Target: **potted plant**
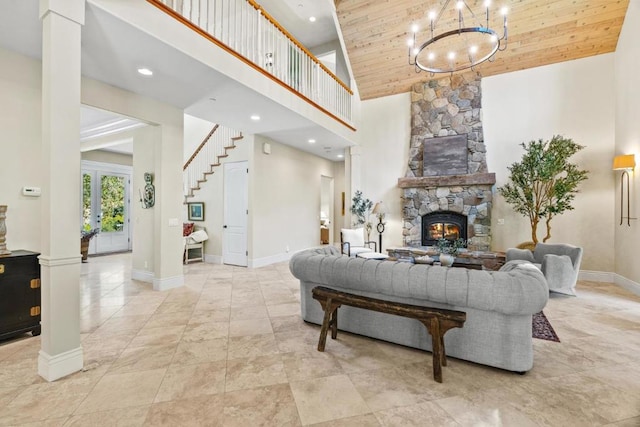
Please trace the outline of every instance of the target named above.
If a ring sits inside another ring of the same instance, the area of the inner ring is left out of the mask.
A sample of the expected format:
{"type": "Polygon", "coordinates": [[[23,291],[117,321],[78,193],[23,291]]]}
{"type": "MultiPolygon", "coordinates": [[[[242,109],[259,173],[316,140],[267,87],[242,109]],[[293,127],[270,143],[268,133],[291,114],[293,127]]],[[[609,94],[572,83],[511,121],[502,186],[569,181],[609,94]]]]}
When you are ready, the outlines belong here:
{"type": "Polygon", "coordinates": [[[373,225],[370,220],[371,210],[373,206],[373,202],[369,199],[363,197],[363,193],[361,191],[357,190],[352,200],[352,205],[350,209],[351,212],[355,217],[353,221],[354,226],[364,225],[367,236],[367,241],[370,241],[370,235],[373,225]]]}
{"type": "Polygon", "coordinates": [[[555,136],[549,141],[539,140],[521,144],[525,151],[521,161],[512,164],[508,169],[510,182],[497,189],[507,202],[512,205],[516,212],[528,218],[531,226],[532,247],[538,242],[537,231],[539,223],[544,218],[546,227],[546,234],[542,242],[546,242],[551,236],[551,221],[554,216],[561,214],[567,210],[573,210],[572,202],[578,191],[577,187],[582,181],[587,179],[587,171],[579,169],[577,165],[569,162],[569,158],[584,147],[577,144],[572,140],[561,136],[555,136]]]}
{"type": "Polygon", "coordinates": [[[87,231],[83,230],[81,232],[81,246],[82,262],[87,262],[89,244],[91,239],[99,233],[99,229],[95,227],[95,229],[87,231]]]}
{"type": "Polygon", "coordinates": [[[442,266],[451,266],[455,260],[455,256],[458,254],[459,250],[465,247],[466,243],[464,239],[448,240],[450,239],[440,238],[437,242],[437,247],[440,254],[439,256],[439,260],[442,266]]]}

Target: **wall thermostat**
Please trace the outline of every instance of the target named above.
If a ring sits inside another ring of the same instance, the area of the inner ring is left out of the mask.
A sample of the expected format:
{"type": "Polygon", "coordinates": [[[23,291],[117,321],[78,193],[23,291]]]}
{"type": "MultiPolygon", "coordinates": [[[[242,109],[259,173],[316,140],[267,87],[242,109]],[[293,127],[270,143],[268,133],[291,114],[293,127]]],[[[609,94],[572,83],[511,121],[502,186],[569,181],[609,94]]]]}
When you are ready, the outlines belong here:
{"type": "Polygon", "coordinates": [[[37,197],[41,196],[41,188],[37,187],[23,187],[22,192],[23,195],[26,196],[37,197]]]}

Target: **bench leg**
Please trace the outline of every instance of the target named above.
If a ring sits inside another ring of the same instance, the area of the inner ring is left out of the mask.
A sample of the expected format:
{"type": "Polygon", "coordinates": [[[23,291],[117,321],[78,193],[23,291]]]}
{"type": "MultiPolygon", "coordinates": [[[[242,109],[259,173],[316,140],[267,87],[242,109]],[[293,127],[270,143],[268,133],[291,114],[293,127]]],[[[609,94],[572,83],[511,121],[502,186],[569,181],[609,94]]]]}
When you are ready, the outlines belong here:
{"type": "Polygon", "coordinates": [[[421,321],[427,329],[432,339],[432,353],[433,375],[435,381],[442,383],[442,365],[446,365],[446,357],[444,354],[444,342],[441,330],[440,329],[440,323],[438,317],[434,317],[427,320],[421,321]]]}
{"type": "Polygon", "coordinates": [[[324,311],[324,316],[318,346],[318,351],[324,351],[326,340],[327,334],[330,327],[332,340],[337,338],[337,329],[338,309],[341,305],[335,303],[329,298],[322,304],[324,311]]]}

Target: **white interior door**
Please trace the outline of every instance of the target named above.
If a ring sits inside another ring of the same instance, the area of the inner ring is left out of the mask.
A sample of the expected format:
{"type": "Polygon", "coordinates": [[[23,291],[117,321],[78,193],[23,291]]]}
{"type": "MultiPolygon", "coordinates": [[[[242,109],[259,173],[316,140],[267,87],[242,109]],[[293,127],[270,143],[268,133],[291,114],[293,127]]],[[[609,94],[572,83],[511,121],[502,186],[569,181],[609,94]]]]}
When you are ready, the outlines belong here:
{"type": "Polygon", "coordinates": [[[247,266],[248,262],[247,241],[248,206],[248,161],[224,163],[224,198],[223,202],[224,206],[223,245],[223,263],[241,266],[247,266]]]}
{"type": "Polygon", "coordinates": [[[83,224],[84,230],[99,229],[99,233],[90,241],[89,253],[96,254],[131,250],[129,223],[131,172],[127,171],[109,171],[87,167],[82,170],[83,194],[83,224]]]}

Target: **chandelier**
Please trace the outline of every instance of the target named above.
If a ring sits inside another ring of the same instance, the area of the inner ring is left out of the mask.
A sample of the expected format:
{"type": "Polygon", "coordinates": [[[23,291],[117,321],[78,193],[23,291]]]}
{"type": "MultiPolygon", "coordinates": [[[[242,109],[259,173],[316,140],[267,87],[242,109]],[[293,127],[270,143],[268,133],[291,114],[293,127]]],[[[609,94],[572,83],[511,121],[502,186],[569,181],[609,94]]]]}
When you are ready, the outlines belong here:
{"type": "Polygon", "coordinates": [[[419,28],[417,24],[413,25],[411,29],[413,37],[408,41],[409,49],[409,64],[415,66],[416,72],[425,71],[432,73],[449,73],[472,68],[488,60],[493,62],[496,51],[504,51],[507,47],[507,8],[501,8],[503,30],[500,38],[496,31],[489,27],[491,0],[485,0],[484,4],[485,12],[481,18],[476,16],[465,0],[456,0],[455,9],[447,9],[452,0],[447,0],[439,12],[431,11],[428,15],[430,23],[430,38],[420,45],[415,42],[419,28]],[[449,18],[453,21],[457,21],[457,28],[451,28],[436,35],[436,28],[441,18],[449,18]],[[466,26],[464,20],[464,14],[470,15],[470,21],[474,21],[474,25],[466,26]],[[481,22],[484,17],[485,22],[481,22]]]}

